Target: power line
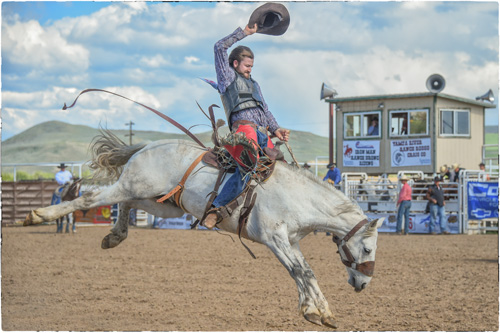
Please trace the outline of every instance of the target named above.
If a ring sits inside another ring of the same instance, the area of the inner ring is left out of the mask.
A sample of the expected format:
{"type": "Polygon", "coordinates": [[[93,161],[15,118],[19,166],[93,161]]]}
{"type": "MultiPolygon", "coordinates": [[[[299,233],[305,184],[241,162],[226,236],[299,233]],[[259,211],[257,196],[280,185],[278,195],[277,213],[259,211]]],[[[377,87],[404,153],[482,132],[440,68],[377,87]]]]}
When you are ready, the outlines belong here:
{"type": "Polygon", "coordinates": [[[136,124],[131,121],[130,122],[125,124],[127,126],[129,126],[129,134],[125,134],[126,138],[128,136],[130,137],[129,142],[130,147],[132,144],[132,137],[134,134],[132,131],[132,126],[136,124]]]}

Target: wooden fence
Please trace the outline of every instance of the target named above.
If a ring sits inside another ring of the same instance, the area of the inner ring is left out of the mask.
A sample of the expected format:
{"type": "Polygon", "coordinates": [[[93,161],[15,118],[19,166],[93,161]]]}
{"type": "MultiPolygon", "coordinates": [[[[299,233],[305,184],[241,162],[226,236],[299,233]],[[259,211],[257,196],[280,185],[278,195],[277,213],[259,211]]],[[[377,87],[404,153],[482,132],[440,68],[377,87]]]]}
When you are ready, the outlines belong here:
{"type": "Polygon", "coordinates": [[[35,180],[31,181],[27,180],[26,181],[10,182],[2,182],[1,187],[2,212],[1,221],[2,225],[11,224],[15,223],[17,221],[24,221],[24,220],[29,212],[34,209],[47,206],[51,204],[52,195],[54,191],[58,186],[57,182],[53,180],[35,180]]]}

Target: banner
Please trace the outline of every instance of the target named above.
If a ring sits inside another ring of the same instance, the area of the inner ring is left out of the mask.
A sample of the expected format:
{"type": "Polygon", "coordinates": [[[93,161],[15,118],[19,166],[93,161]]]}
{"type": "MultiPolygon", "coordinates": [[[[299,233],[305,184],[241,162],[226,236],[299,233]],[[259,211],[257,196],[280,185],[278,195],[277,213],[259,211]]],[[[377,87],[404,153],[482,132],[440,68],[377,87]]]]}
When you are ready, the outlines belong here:
{"type": "Polygon", "coordinates": [[[379,155],[380,156],[380,140],[375,140],[373,141],[344,141],[343,152],[343,167],[380,167],[379,155]]]}
{"type": "Polygon", "coordinates": [[[499,200],[498,197],[498,182],[493,183],[491,182],[467,182],[468,198],[468,218],[474,220],[478,220],[492,218],[499,218],[498,209],[499,200]]]}
{"type": "Polygon", "coordinates": [[[391,142],[391,167],[412,166],[431,165],[431,141],[429,137],[424,139],[393,140],[391,142]]]}
{"type": "MultiPolygon", "coordinates": [[[[425,234],[430,232],[429,223],[430,225],[430,214],[416,214],[410,213],[409,220],[409,233],[420,233],[425,234]]],[[[380,232],[396,232],[397,222],[397,213],[366,213],[366,216],[370,219],[385,217],[385,219],[382,225],[378,230],[380,232]]],[[[457,214],[448,214],[447,212],[446,217],[448,226],[450,233],[455,234],[459,234],[459,227],[458,218],[457,214]]],[[[435,232],[439,233],[441,232],[439,224],[439,220],[436,220],[435,232]]],[[[404,231],[404,224],[401,229],[404,231]]],[[[403,223],[405,223],[404,218],[403,219],[403,223]]]]}

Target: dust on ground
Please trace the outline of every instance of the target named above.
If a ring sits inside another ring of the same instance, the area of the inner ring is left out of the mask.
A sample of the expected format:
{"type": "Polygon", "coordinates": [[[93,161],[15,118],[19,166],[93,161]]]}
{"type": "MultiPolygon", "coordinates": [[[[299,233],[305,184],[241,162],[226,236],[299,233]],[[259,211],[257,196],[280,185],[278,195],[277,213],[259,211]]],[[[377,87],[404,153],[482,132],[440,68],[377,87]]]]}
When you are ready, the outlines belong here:
{"type": "MultiPolygon", "coordinates": [[[[56,226],[2,227],[2,330],[29,331],[332,331],[326,327],[317,326],[306,321],[298,314],[298,295],[295,283],[286,270],[265,246],[245,241],[258,258],[253,260],[237,238],[210,231],[130,229],[128,238],[115,249],[101,250],[100,243],[111,227],[79,227],[76,234],[55,234],[56,226]]],[[[497,331],[499,317],[498,235],[418,235],[400,236],[385,234],[379,235],[375,274],[370,285],[362,293],[356,293],[347,282],[347,273],[339,258],[332,240],[323,233],[307,236],[301,243],[301,249],[313,270],[337,320],[340,331],[497,331]]]]}

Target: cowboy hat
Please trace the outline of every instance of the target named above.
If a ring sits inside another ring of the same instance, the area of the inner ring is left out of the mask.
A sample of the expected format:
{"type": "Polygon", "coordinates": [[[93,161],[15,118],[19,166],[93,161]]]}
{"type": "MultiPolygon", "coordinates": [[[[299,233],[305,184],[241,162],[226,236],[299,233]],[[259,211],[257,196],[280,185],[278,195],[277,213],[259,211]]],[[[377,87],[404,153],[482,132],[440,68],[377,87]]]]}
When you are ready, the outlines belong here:
{"type": "Polygon", "coordinates": [[[442,173],[446,173],[446,172],[448,168],[446,164],[440,167],[440,172],[442,173]]]}
{"type": "Polygon", "coordinates": [[[327,167],[328,169],[335,166],[337,164],[334,162],[327,165],[327,167]]]}
{"type": "Polygon", "coordinates": [[[399,180],[402,181],[407,181],[410,179],[404,175],[400,177],[399,180]]]}
{"type": "Polygon", "coordinates": [[[307,162],[303,164],[303,167],[306,168],[310,168],[310,166],[307,162]]]}
{"type": "Polygon", "coordinates": [[[290,22],[290,18],[289,13],[285,6],[281,4],[277,3],[267,3],[254,10],[249,19],[248,25],[251,29],[257,23],[257,33],[272,35],[278,36],[284,34],[288,28],[290,22]]]}
{"type": "Polygon", "coordinates": [[[459,168],[460,164],[459,163],[456,163],[452,164],[452,169],[454,170],[458,168],[459,168]]]}
{"type": "Polygon", "coordinates": [[[64,163],[63,163],[62,163],[58,166],[56,167],[62,169],[67,167],[66,166],[64,163]]]}
{"type": "Polygon", "coordinates": [[[436,176],[434,179],[434,182],[438,182],[442,181],[442,178],[440,176],[436,176]]]}

